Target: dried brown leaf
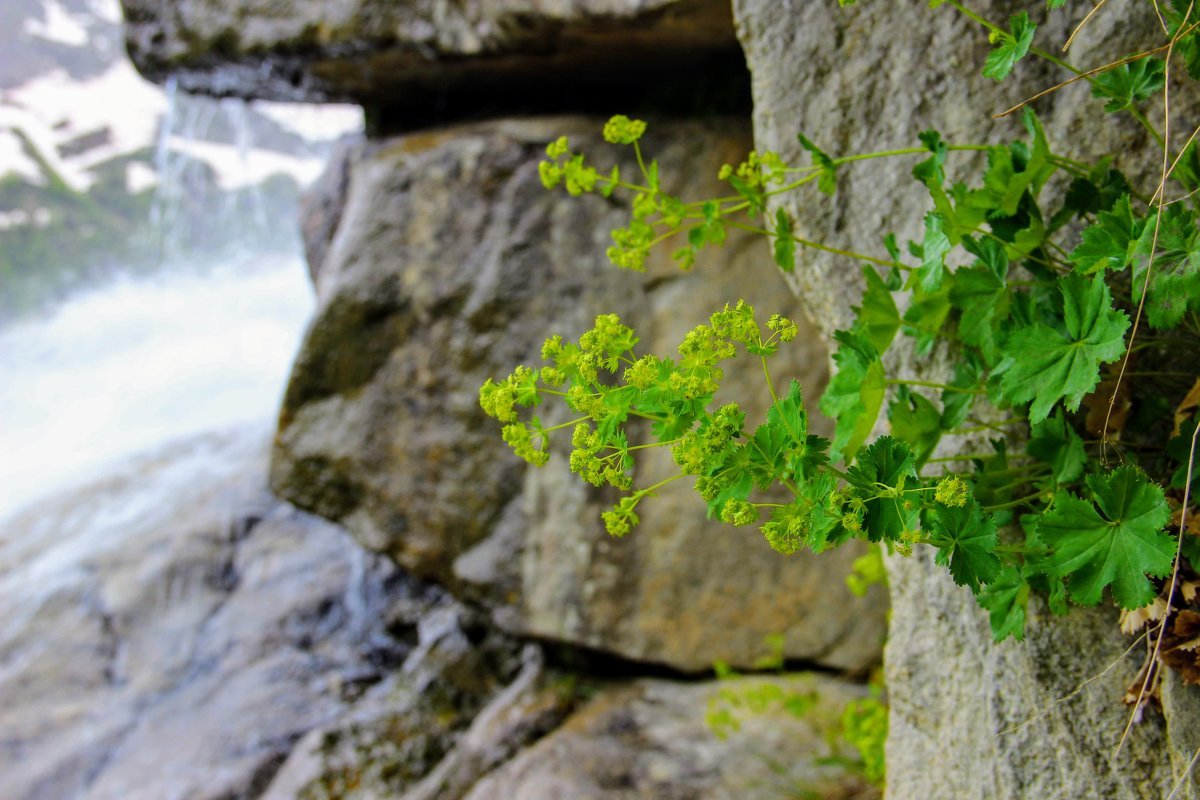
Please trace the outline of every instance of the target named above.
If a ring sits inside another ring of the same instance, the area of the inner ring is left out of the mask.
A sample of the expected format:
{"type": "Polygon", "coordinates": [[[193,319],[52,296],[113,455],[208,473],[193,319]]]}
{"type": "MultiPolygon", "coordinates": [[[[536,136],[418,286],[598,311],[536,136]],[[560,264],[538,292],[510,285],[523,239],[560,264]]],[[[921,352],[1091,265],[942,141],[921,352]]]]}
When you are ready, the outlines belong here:
{"type": "Polygon", "coordinates": [[[1192,387],[1176,409],[1174,417],[1174,428],[1172,436],[1178,436],[1182,428],[1183,423],[1190,417],[1189,411],[1200,407],[1200,378],[1197,378],[1192,387]]]}
{"type": "Polygon", "coordinates": [[[1160,620],[1168,607],[1162,598],[1156,598],[1153,602],[1142,608],[1131,610],[1122,610],[1120,617],[1120,629],[1124,634],[1129,635],[1139,632],[1146,626],[1147,622],[1160,620]]]}

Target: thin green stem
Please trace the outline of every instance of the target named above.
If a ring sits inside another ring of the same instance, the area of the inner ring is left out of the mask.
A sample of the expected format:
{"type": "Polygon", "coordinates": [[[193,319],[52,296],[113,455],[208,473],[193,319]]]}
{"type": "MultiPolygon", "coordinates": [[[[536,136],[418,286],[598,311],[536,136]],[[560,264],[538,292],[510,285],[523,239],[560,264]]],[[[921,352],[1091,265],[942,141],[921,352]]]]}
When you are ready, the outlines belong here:
{"type": "MultiPolygon", "coordinates": [[[[639,168],[648,185],[651,183],[652,182],[644,163],[640,147],[637,141],[634,141],[633,145],[636,158],[639,168]]],[[[649,186],[647,186],[647,191],[650,191],[649,186]]]]}
{"type": "MultiPolygon", "coordinates": [[[[769,372],[765,355],[760,357],[761,363],[765,380],[771,397],[773,405],[778,403],[778,398],[771,378],[769,372]]],[[[789,429],[789,432],[795,439],[797,434],[789,429]]]]}
{"type": "Polygon", "coordinates": [[[660,488],[674,481],[686,477],[682,472],[643,489],[636,490],[633,494],[642,495],[648,495],[660,488]]]}
{"type": "Polygon", "coordinates": [[[889,379],[885,381],[889,385],[904,385],[915,386],[939,389],[952,392],[968,394],[982,394],[986,392],[983,389],[959,387],[940,383],[918,380],[900,379],[889,379]]]}
{"type": "Polygon", "coordinates": [[[663,442],[655,442],[626,447],[625,450],[629,452],[656,447],[663,447],[672,446],[681,442],[682,438],[663,442]]]}
{"type": "MultiPolygon", "coordinates": [[[[910,266],[856,252],[844,250],[832,247],[799,237],[793,236],[793,241],[804,247],[884,266],[900,268],[906,270],[911,269],[910,266]]],[[[769,236],[776,235],[772,231],[743,223],[727,222],[728,227],[769,236]]]]}
{"type": "Polygon", "coordinates": [[[944,432],[947,435],[964,435],[981,432],[988,431],[1006,432],[1001,426],[1005,424],[1011,425],[1018,424],[1023,420],[1012,418],[1006,422],[998,424],[983,423],[974,427],[956,429],[944,432]]]}
{"type": "Polygon", "coordinates": [[[1135,120],[1151,134],[1160,148],[1165,148],[1166,145],[1164,136],[1145,115],[1141,110],[1130,104],[1126,109],[1135,120]]]}
{"type": "Polygon", "coordinates": [[[540,433],[544,434],[574,426],[582,422],[587,421],[591,417],[585,416],[550,427],[541,429],[540,433]]]}
{"type": "Polygon", "coordinates": [[[1017,507],[1028,503],[1041,497],[1043,493],[1039,492],[1006,503],[986,506],[982,507],[986,511],[994,511],[1017,507]]]}
{"type": "MultiPolygon", "coordinates": [[[[1006,39],[1012,40],[1011,33],[1001,28],[965,6],[957,0],[948,0],[946,4],[953,7],[965,16],[986,28],[990,32],[1006,39]]],[[[1082,72],[1064,60],[1039,48],[1031,47],[1029,52],[1078,76],[1082,72]]]]}

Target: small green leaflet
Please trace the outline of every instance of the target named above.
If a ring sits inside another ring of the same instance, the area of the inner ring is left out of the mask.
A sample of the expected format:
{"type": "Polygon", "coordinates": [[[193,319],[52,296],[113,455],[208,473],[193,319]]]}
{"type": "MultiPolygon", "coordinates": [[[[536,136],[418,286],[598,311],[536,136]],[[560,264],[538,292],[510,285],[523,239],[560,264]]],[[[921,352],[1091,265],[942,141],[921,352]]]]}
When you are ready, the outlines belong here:
{"type": "Polygon", "coordinates": [[[890,346],[901,326],[901,320],[897,307],[887,286],[872,267],[864,265],[863,270],[866,286],[861,306],[855,307],[857,314],[856,329],[863,333],[877,352],[885,352],[890,346]]]}
{"type": "Polygon", "coordinates": [[[1037,523],[1038,536],[1052,549],[1052,553],[1037,564],[1052,577],[1067,577],[1071,599],[1082,606],[1094,605],[1100,600],[1105,587],[1111,585],[1114,598],[1122,608],[1130,610],[1142,607],[1153,600],[1157,592],[1155,586],[1146,576],[1162,577],[1171,571],[1176,550],[1176,540],[1161,530],[1171,514],[1162,490],[1134,467],[1121,467],[1106,475],[1092,474],[1085,478],[1095,504],[1063,491],[1056,496],[1052,505],[1037,523]]]}
{"type": "Polygon", "coordinates": [[[990,220],[1016,216],[1020,208],[1021,202],[1027,192],[1035,199],[1047,181],[1058,168],[1053,163],[1042,125],[1030,109],[1026,109],[1023,121],[1031,140],[1032,150],[1024,142],[1016,142],[1007,147],[997,146],[990,149],[988,155],[988,168],[985,173],[982,187],[969,192],[966,197],[967,204],[986,212],[990,220]]]}
{"type": "Polygon", "coordinates": [[[906,532],[916,530],[920,512],[919,504],[906,502],[901,493],[909,481],[918,482],[913,451],[907,444],[890,436],[883,436],[859,454],[854,464],[847,472],[846,481],[858,490],[865,502],[866,512],[863,519],[863,526],[869,540],[875,542],[883,540],[896,541],[906,532]],[[890,491],[881,490],[881,487],[890,487],[890,491]]]}
{"type": "Polygon", "coordinates": [[[901,386],[889,406],[888,417],[894,436],[915,446],[916,465],[919,469],[932,454],[942,435],[942,415],[930,400],[909,390],[907,386],[901,386]]]}
{"type": "Polygon", "coordinates": [[[929,158],[915,165],[912,170],[913,177],[921,183],[928,184],[941,185],[944,181],[944,164],[948,151],[948,146],[941,138],[940,133],[935,130],[928,130],[919,134],[919,138],[922,143],[932,154],[929,158]]]}
{"type": "Polygon", "coordinates": [[[775,263],[786,273],[790,273],[794,270],[795,258],[795,242],[793,238],[793,227],[790,218],[784,210],[781,208],[776,211],[775,219],[776,225],[774,233],[773,255],[775,263]]]}
{"type": "Polygon", "coordinates": [[[1083,231],[1080,244],[1070,253],[1070,260],[1077,271],[1088,274],[1110,269],[1117,271],[1124,269],[1131,262],[1133,245],[1139,238],[1145,226],[1145,222],[1135,218],[1131,206],[1129,195],[1125,194],[1119,198],[1110,211],[1101,211],[1097,216],[1096,222],[1083,231]]]}
{"type": "Polygon", "coordinates": [[[837,488],[837,478],[826,470],[816,474],[813,479],[799,484],[800,495],[791,503],[774,509],[770,520],[760,527],[771,548],[786,555],[793,553],[805,546],[818,553],[842,543],[852,535],[841,526],[841,506],[832,501],[837,488]]]}
{"type": "Polygon", "coordinates": [[[840,347],[833,357],[838,369],[820,400],[820,410],[837,421],[837,425],[831,455],[834,459],[851,459],[869,436],[878,417],[886,389],[886,378],[876,350],[864,335],[850,331],[838,331],[833,335],[840,347]]]}
{"type": "Polygon", "coordinates": [[[990,237],[977,242],[966,236],[963,240],[964,248],[978,257],[974,265],[956,270],[954,284],[949,296],[950,304],[961,312],[958,334],[964,343],[978,348],[989,365],[999,361],[997,335],[998,324],[1008,317],[1010,296],[1006,281],[1009,262],[1003,245],[990,237]]]}
{"type": "Polygon", "coordinates": [[[837,172],[837,166],[832,159],[802,133],[798,133],[797,136],[801,146],[811,154],[815,165],[820,168],[820,176],[818,180],[818,189],[825,194],[832,195],[836,192],[837,172]]]}
{"type": "Polygon", "coordinates": [[[1124,195],[1130,194],[1131,190],[1127,180],[1121,172],[1110,167],[1110,159],[1102,159],[1100,163],[1090,171],[1086,177],[1078,176],[1073,178],[1064,197],[1063,207],[1054,215],[1051,229],[1056,230],[1072,218],[1112,210],[1116,202],[1124,195]]]}
{"type": "Polygon", "coordinates": [[[982,589],[977,595],[977,601],[981,607],[989,611],[990,623],[995,641],[999,642],[1011,636],[1018,641],[1023,639],[1027,605],[1030,592],[1030,587],[1023,578],[1017,566],[1009,565],[1002,570],[994,581],[982,589]]]}
{"type": "Polygon", "coordinates": [[[1165,64],[1161,59],[1148,57],[1099,73],[1092,78],[1092,93],[1095,98],[1109,98],[1104,107],[1106,112],[1119,112],[1149,98],[1152,94],[1163,87],[1165,80],[1165,64]]]}
{"type": "Polygon", "coordinates": [[[956,584],[969,586],[977,594],[981,584],[991,583],[1001,573],[1001,563],[994,553],[997,542],[996,522],[989,514],[985,516],[979,503],[972,498],[965,506],[954,508],[940,507],[929,511],[925,516],[925,529],[931,533],[929,543],[938,549],[935,560],[940,565],[947,565],[956,584]]]}
{"type": "Polygon", "coordinates": [[[1007,77],[1017,62],[1027,54],[1037,27],[1030,19],[1026,11],[1010,17],[1010,34],[1004,35],[1002,41],[987,56],[983,70],[983,75],[998,81],[1007,77]]]}
{"type": "MultiPolygon", "coordinates": [[[[943,411],[941,425],[943,431],[950,431],[960,426],[970,414],[976,395],[970,391],[955,391],[948,389],[942,392],[943,411]]],[[[956,364],[954,377],[948,386],[969,390],[979,385],[982,375],[983,369],[978,359],[969,352],[963,352],[963,359],[956,364]]]]}
{"type": "Polygon", "coordinates": [[[1030,439],[1027,445],[1027,452],[1039,460],[1050,465],[1055,481],[1060,484],[1071,483],[1082,475],[1087,459],[1082,439],[1066,421],[1061,408],[1055,410],[1054,416],[1032,427],[1030,439]]]}
{"type": "Polygon", "coordinates": [[[807,433],[807,414],[803,403],[801,387],[798,381],[793,379],[790,384],[788,394],[773,404],[767,415],[767,424],[783,432],[787,441],[786,468],[799,479],[806,480],[813,478],[821,466],[829,462],[827,451],[830,443],[827,439],[807,433]]]}
{"type": "Polygon", "coordinates": [[[951,309],[949,298],[952,287],[949,283],[954,276],[949,274],[945,279],[946,283],[938,292],[928,293],[921,290],[919,286],[913,291],[910,304],[903,317],[904,333],[916,338],[916,349],[919,354],[929,353],[940,334],[951,309]]]}
{"type": "Polygon", "coordinates": [[[943,218],[937,212],[932,212],[925,216],[925,231],[922,254],[922,264],[916,273],[917,284],[923,292],[931,294],[941,288],[945,271],[945,256],[953,248],[943,229],[943,218]]]}
{"type": "MultiPolygon", "coordinates": [[[[1157,248],[1151,268],[1148,296],[1145,305],[1147,320],[1155,328],[1169,328],[1177,325],[1189,307],[1200,308],[1200,232],[1197,228],[1194,213],[1179,204],[1167,207],[1158,226],[1157,248]]],[[[1155,221],[1153,215],[1146,223],[1133,249],[1134,253],[1132,284],[1134,303],[1140,302],[1155,234],[1155,221]]]]}
{"type": "Polygon", "coordinates": [[[1065,1],[1066,0],[1047,0],[1047,10],[1054,10],[1062,7],[1065,1]]]}
{"type": "Polygon", "coordinates": [[[1069,410],[1077,410],[1082,399],[1099,382],[1099,364],[1115,361],[1124,353],[1124,334],[1130,323],[1125,313],[1112,308],[1110,293],[1101,274],[1090,279],[1072,272],[1060,281],[1065,332],[1037,322],[1015,330],[1007,341],[1007,354],[1013,361],[1001,377],[1001,389],[1004,397],[1014,404],[1032,401],[1028,417],[1031,423],[1042,422],[1061,398],[1069,410]]]}

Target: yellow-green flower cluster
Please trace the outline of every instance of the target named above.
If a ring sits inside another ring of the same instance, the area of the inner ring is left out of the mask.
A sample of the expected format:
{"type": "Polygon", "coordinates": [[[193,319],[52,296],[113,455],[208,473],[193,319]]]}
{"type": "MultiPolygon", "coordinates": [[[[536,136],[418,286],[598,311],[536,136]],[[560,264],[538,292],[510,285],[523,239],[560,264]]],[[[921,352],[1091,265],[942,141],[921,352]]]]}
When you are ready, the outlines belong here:
{"type": "Polygon", "coordinates": [[[946,476],[937,483],[935,490],[935,501],[947,507],[965,507],[970,496],[970,489],[964,480],[952,474],[946,476]]]}
{"type": "Polygon", "coordinates": [[[758,510],[752,503],[734,498],[727,501],[721,509],[720,520],[738,527],[742,527],[753,524],[758,520],[758,510]]]}
{"type": "Polygon", "coordinates": [[[516,422],[517,416],[514,405],[530,406],[539,404],[536,386],[538,374],[527,366],[519,366],[499,384],[488,378],[479,390],[479,404],[486,414],[502,422],[516,422]]]}
{"type": "Polygon", "coordinates": [[[754,308],[740,299],[733,309],[727,303],[722,311],[716,312],[710,316],[710,323],[716,334],[732,341],[744,343],[761,343],[761,331],[754,315],[754,308]]]}
{"type": "Polygon", "coordinates": [[[607,142],[615,144],[632,144],[639,140],[645,132],[647,126],[644,121],[631,119],[624,115],[615,115],[604,125],[603,136],[607,142]]]}
{"type": "Polygon", "coordinates": [[[608,533],[615,537],[621,537],[628,533],[640,520],[635,509],[643,494],[639,492],[628,496],[622,497],[612,509],[603,513],[602,518],[608,533]]]}
{"type": "Polygon", "coordinates": [[[615,449],[607,455],[603,456],[598,455],[604,444],[599,433],[586,423],[578,423],[573,431],[572,440],[573,450],[569,459],[570,470],[588,483],[598,487],[606,483],[622,490],[629,490],[632,485],[632,477],[626,472],[621,451],[615,449]]]}
{"type": "Polygon", "coordinates": [[[799,331],[797,323],[789,318],[783,316],[779,314],[773,314],[769,319],[767,325],[768,329],[777,334],[782,342],[787,343],[791,341],[798,335],[799,331]]]}
{"type": "Polygon", "coordinates": [[[701,475],[713,467],[716,459],[727,451],[741,432],[745,416],[735,402],[722,407],[697,428],[687,433],[672,449],[672,457],[684,475],[701,475]]]}
{"type": "Polygon", "coordinates": [[[787,167],[778,154],[772,151],[764,151],[761,155],[756,151],[750,151],[745,161],[741,162],[736,169],[728,164],[723,165],[718,172],[718,180],[728,180],[736,174],[737,178],[743,183],[752,188],[763,187],[784,182],[787,175],[787,167]]]}
{"type": "Polygon", "coordinates": [[[525,424],[517,422],[505,425],[502,430],[503,439],[513,450],[517,456],[536,466],[542,466],[549,460],[549,451],[544,449],[547,443],[543,436],[542,443],[542,448],[535,447],[533,441],[533,433],[525,424]]]}

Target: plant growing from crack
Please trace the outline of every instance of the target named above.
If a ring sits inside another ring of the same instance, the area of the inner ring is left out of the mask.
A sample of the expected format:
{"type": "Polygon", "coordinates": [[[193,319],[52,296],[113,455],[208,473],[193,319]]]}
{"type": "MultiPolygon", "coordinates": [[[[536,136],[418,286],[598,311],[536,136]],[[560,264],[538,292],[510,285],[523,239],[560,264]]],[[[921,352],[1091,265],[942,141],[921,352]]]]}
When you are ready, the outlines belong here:
{"type": "MultiPolygon", "coordinates": [[[[728,196],[691,201],[668,193],[658,165],[641,151],[646,123],[617,115],[603,129],[607,142],[633,148],[638,173],[597,169],[563,137],[550,144],[539,171],[546,188],[629,196],[631,221],[613,233],[608,258],[619,267],[640,271],[651,248],[667,245],[683,270],[735,228],[765,235],[778,268],[791,273],[805,249],[825,251],[862,266],[865,286],[852,327],[836,332],[835,374],[818,402],[837,425],[832,440],[810,434],[800,385],[777,386],[770,372],[770,357],[797,335],[796,322],[737,303],[717,311],[683,339],[675,355],[642,352],[636,332],[608,313],[577,340],[547,339],[541,368],[522,367],[479,391],[483,410],[503,423],[504,439],[531,464],[548,462],[550,437],[571,431],[570,469],[592,485],[611,485],[625,494],[602,518],[609,532],[620,537],[637,525],[639,506],[669,482],[689,479],[713,516],[735,526],[758,525],[768,543],[782,553],[823,550],[860,538],[904,555],[924,544],[988,613],[995,639],[1023,637],[1028,599],[1039,592],[1055,614],[1108,597],[1128,613],[1176,597],[1179,569],[1200,570],[1200,540],[1195,537],[1196,448],[1200,409],[1200,128],[1176,146],[1167,115],[1160,131],[1142,108],[1182,73],[1200,80],[1200,10],[1187,0],[1158,4],[1168,42],[1086,72],[1031,45],[1037,26],[1024,11],[1004,28],[951,0],[942,3],[986,27],[994,46],[982,70],[1000,81],[1030,52],[1089,82],[1105,113],[1129,113],[1163,149],[1164,164],[1157,187],[1136,187],[1108,158],[1085,164],[1053,149],[1029,104],[1021,105],[1026,137],[1005,145],[945,142],[937,131],[923,131],[911,147],[834,157],[800,134],[811,164],[789,166],[776,152],[755,153],[718,171],[731,188],[728,196]],[[930,195],[921,238],[902,250],[889,234],[879,254],[838,248],[802,237],[775,198],[811,187],[832,196],[842,172],[881,159],[911,159],[913,176],[930,195]],[[749,422],[738,403],[713,403],[725,375],[721,363],[732,358],[758,359],[772,404],[764,419],[749,422]],[[936,352],[950,364],[945,382],[926,381],[890,370],[889,352],[902,335],[920,355],[936,352]],[[635,486],[638,458],[655,447],[668,447],[679,472],[651,486],[635,486]],[[546,426],[534,412],[543,401],[563,402],[575,418],[546,426]],[[981,162],[971,182],[947,178],[981,162]],[[982,436],[991,440],[971,453],[961,448],[982,436]],[[872,440],[883,414],[890,432],[872,440]]],[[[1185,676],[1200,683],[1200,662],[1185,676]]]]}

